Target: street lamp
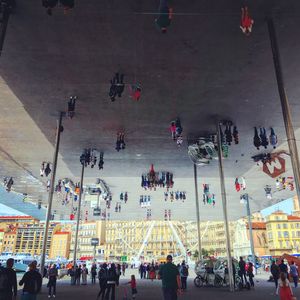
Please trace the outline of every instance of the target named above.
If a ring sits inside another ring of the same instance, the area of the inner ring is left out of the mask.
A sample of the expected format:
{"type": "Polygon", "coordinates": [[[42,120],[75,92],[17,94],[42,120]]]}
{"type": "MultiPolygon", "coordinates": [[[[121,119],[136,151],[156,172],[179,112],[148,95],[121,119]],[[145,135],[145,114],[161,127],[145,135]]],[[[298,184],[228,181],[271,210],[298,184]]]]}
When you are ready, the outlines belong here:
{"type": "Polygon", "coordinates": [[[250,208],[249,199],[249,195],[246,193],[240,196],[240,203],[245,204],[246,206],[247,215],[248,219],[249,233],[250,244],[251,252],[251,258],[253,265],[255,268],[256,271],[256,265],[255,254],[253,237],[252,224],[250,208]]]}

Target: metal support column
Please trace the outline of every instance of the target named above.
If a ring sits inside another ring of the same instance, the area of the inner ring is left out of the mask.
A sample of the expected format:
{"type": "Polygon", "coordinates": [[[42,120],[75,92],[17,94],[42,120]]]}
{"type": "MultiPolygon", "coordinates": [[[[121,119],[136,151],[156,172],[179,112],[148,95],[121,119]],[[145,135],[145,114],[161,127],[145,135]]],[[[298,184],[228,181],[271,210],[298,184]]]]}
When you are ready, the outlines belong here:
{"type": "Polygon", "coordinates": [[[53,161],[51,178],[50,185],[50,189],[48,197],[48,202],[46,216],[46,220],[44,230],[42,249],[40,265],[40,271],[43,276],[44,270],[45,260],[47,247],[48,233],[49,225],[50,221],[51,213],[53,198],[54,188],[56,175],[57,163],[59,149],[60,141],[60,137],[62,126],[62,118],[64,114],[64,112],[60,112],[58,121],[57,122],[55,148],[53,161]]]}
{"type": "Polygon", "coordinates": [[[196,208],[197,226],[198,244],[198,260],[201,261],[202,259],[202,251],[201,236],[200,221],[199,200],[198,191],[197,174],[197,166],[198,165],[194,164],[194,176],[195,194],[196,208]]]}
{"type": "Polygon", "coordinates": [[[274,66],[276,75],[279,94],[281,103],[282,111],[285,127],[291,160],[294,176],[297,194],[299,205],[300,203],[300,166],[297,145],[295,137],[291,116],[290,108],[288,100],[285,89],[281,65],[279,49],[276,34],[274,23],[272,17],[268,17],[267,21],[273,57],[274,66]]]}
{"type": "Polygon", "coordinates": [[[228,219],[227,210],[227,203],[225,185],[223,168],[222,153],[222,144],[219,123],[217,123],[217,132],[218,154],[218,158],[219,168],[220,180],[221,190],[222,200],[223,212],[225,229],[226,241],[226,249],[227,253],[228,265],[229,281],[230,291],[234,292],[234,280],[233,275],[232,258],[231,253],[230,236],[228,219]]]}
{"type": "Polygon", "coordinates": [[[80,219],[81,210],[81,206],[83,187],[83,182],[85,165],[83,164],[82,163],[81,179],[80,184],[79,199],[77,211],[77,218],[75,235],[74,250],[73,265],[76,266],[77,255],[78,239],[78,235],[80,219]]]}
{"type": "Polygon", "coordinates": [[[8,3],[6,3],[3,4],[2,9],[3,9],[1,18],[0,23],[0,56],[2,53],[3,47],[7,29],[9,19],[11,12],[13,8],[13,5],[8,3]]]}

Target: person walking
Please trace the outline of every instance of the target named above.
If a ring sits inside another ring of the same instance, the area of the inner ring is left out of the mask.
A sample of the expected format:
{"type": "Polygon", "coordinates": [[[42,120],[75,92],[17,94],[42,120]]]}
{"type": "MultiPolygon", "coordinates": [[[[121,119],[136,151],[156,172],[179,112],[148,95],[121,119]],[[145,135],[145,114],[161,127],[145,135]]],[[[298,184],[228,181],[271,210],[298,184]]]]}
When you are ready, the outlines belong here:
{"type": "Polygon", "coordinates": [[[71,279],[71,285],[75,285],[76,283],[76,269],[73,265],[72,268],[71,267],[68,271],[68,275],[70,275],[71,279]]]}
{"type": "Polygon", "coordinates": [[[36,261],[33,261],[29,266],[29,271],[26,272],[23,276],[19,283],[19,286],[24,285],[22,293],[21,300],[36,300],[37,298],[37,294],[40,292],[42,284],[42,278],[41,274],[37,271],[36,267],[37,265],[36,261]]]}
{"type": "Polygon", "coordinates": [[[16,272],[13,270],[14,260],[15,259],[11,258],[6,261],[6,268],[2,267],[0,267],[0,300],[15,300],[17,296],[17,283],[16,272]]]}
{"type": "Polygon", "coordinates": [[[105,296],[105,300],[109,300],[109,296],[110,298],[110,300],[115,300],[115,288],[117,279],[118,275],[117,277],[116,267],[114,263],[112,263],[110,269],[108,270],[107,287],[105,296]],[[110,296],[111,294],[111,298],[110,296]]]}
{"type": "Polygon", "coordinates": [[[298,285],[299,274],[298,276],[298,268],[294,261],[291,261],[290,270],[290,274],[293,279],[294,285],[296,289],[298,285]]]}
{"type": "Polygon", "coordinates": [[[49,290],[48,291],[48,298],[52,298],[51,297],[55,298],[56,296],[56,283],[58,275],[58,271],[55,264],[53,264],[49,269],[48,274],[48,278],[49,280],[47,286],[49,290]]]}
{"type": "Polygon", "coordinates": [[[91,268],[91,274],[92,284],[95,284],[96,282],[97,268],[96,264],[94,263],[91,268]]]}
{"type": "Polygon", "coordinates": [[[239,276],[241,277],[241,281],[243,285],[247,283],[246,272],[246,264],[242,257],[240,257],[239,266],[239,276]],[[245,278],[245,282],[244,284],[244,280],[245,278]]]}
{"type": "Polygon", "coordinates": [[[125,276],[126,269],[126,265],[124,262],[122,265],[122,275],[125,276]]]}
{"type": "Polygon", "coordinates": [[[271,269],[270,270],[274,280],[276,289],[277,291],[278,286],[278,282],[280,274],[280,269],[278,265],[276,264],[275,260],[273,260],[271,265],[271,269]]]}
{"type": "Polygon", "coordinates": [[[77,285],[80,285],[80,283],[82,271],[81,264],[78,268],[78,266],[76,266],[75,275],[75,281],[77,285]]]}
{"type": "Polygon", "coordinates": [[[87,285],[87,280],[88,270],[85,263],[84,265],[83,263],[82,274],[82,285],[87,285]]]}
{"type": "Polygon", "coordinates": [[[167,31],[167,27],[170,26],[173,13],[173,9],[168,6],[167,0],[160,0],[160,2],[158,14],[158,18],[155,19],[155,23],[157,27],[162,33],[166,33],[167,31]]]}
{"type": "Polygon", "coordinates": [[[167,259],[167,263],[162,265],[159,271],[159,279],[162,279],[162,287],[164,300],[177,300],[177,293],[181,293],[181,291],[180,286],[181,288],[180,275],[178,269],[172,262],[172,256],[168,254],[167,259]]]}
{"type": "Polygon", "coordinates": [[[135,275],[131,275],[131,280],[126,284],[130,284],[131,287],[132,297],[133,300],[136,298],[137,290],[137,286],[136,282],[135,275]]]}
{"type": "Polygon", "coordinates": [[[279,294],[280,298],[280,300],[292,300],[293,294],[289,281],[287,278],[286,273],[282,272],[281,274],[280,272],[280,277],[278,286],[276,294],[279,294]]]}
{"type": "Polygon", "coordinates": [[[253,268],[253,263],[251,262],[250,261],[248,266],[247,273],[247,274],[249,278],[250,286],[254,288],[254,284],[253,277],[254,279],[253,268]]]}
{"type": "Polygon", "coordinates": [[[184,260],[183,260],[181,265],[180,268],[181,287],[184,292],[187,288],[187,279],[189,274],[188,270],[188,266],[186,264],[184,260]]]}
{"type": "Polygon", "coordinates": [[[280,264],[279,265],[280,272],[285,273],[286,275],[287,280],[288,278],[288,266],[284,263],[284,259],[282,259],[280,264]]]}
{"type": "Polygon", "coordinates": [[[104,262],[100,269],[98,273],[99,284],[100,286],[100,290],[97,296],[97,299],[99,299],[101,295],[101,299],[102,300],[104,300],[106,290],[107,286],[108,272],[107,268],[107,264],[105,263],[104,262]]]}

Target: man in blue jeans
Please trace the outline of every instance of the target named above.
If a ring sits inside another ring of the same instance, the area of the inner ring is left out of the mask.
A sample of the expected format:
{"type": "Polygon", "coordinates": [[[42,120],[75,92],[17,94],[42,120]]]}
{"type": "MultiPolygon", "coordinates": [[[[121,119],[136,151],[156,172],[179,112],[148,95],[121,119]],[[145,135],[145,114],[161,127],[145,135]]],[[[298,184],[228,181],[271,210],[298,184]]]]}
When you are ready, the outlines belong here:
{"type": "Polygon", "coordinates": [[[167,263],[162,265],[160,268],[159,273],[159,279],[162,279],[162,287],[164,300],[177,300],[177,293],[181,293],[180,286],[181,288],[180,276],[178,268],[172,263],[172,256],[168,254],[167,259],[167,263]]]}

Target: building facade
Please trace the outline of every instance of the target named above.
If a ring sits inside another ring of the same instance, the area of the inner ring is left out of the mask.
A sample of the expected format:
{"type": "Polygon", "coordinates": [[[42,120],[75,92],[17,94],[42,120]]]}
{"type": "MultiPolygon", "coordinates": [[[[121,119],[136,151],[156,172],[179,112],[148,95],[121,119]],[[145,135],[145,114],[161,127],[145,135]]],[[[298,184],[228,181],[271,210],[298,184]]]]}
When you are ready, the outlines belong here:
{"type": "Polygon", "coordinates": [[[299,253],[300,249],[300,217],[293,215],[289,215],[281,211],[277,211],[266,217],[266,224],[268,244],[271,255],[281,255],[284,253],[292,254],[295,253],[299,253]]]}
{"type": "MultiPolygon", "coordinates": [[[[79,225],[78,238],[77,257],[78,259],[83,258],[93,258],[95,249],[97,254],[103,253],[103,246],[105,242],[106,226],[105,221],[97,220],[98,221],[83,222],[79,225]],[[99,245],[95,247],[91,245],[91,240],[98,237],[99,241],[99,245]]],[[[72,234],[70,248],[70,255],[69,253],[70,258],[73,258],[74,252],[75,238],[76,224],[74,223],[72,227],[72,234]]]]}
{"type": "MultiPolygon", "coordinates": [[[[233,249],[234,257],[238,258],[241,256],[246,257],[251,254],[250,238],[249,229],[249,225],[247,219],[243,218],[244,219],[239,219],[236,223],[234,238],[233,249]]],[[[252,230],[254,247],[254,251],[256,256],[260,256],[269,255],[268,243],[267,236],[266,227],[266,223],[264,222],[253,220],[252,223],[252,230]]]]}
{"type": "Polygon", "coordinates": [[[51,259],[60,258],[64,258],[69,259],[70,253],[71,236],[71,232],[58,231],[54,233],[52,237],[50,250],[49,257],[51,259]]]}

